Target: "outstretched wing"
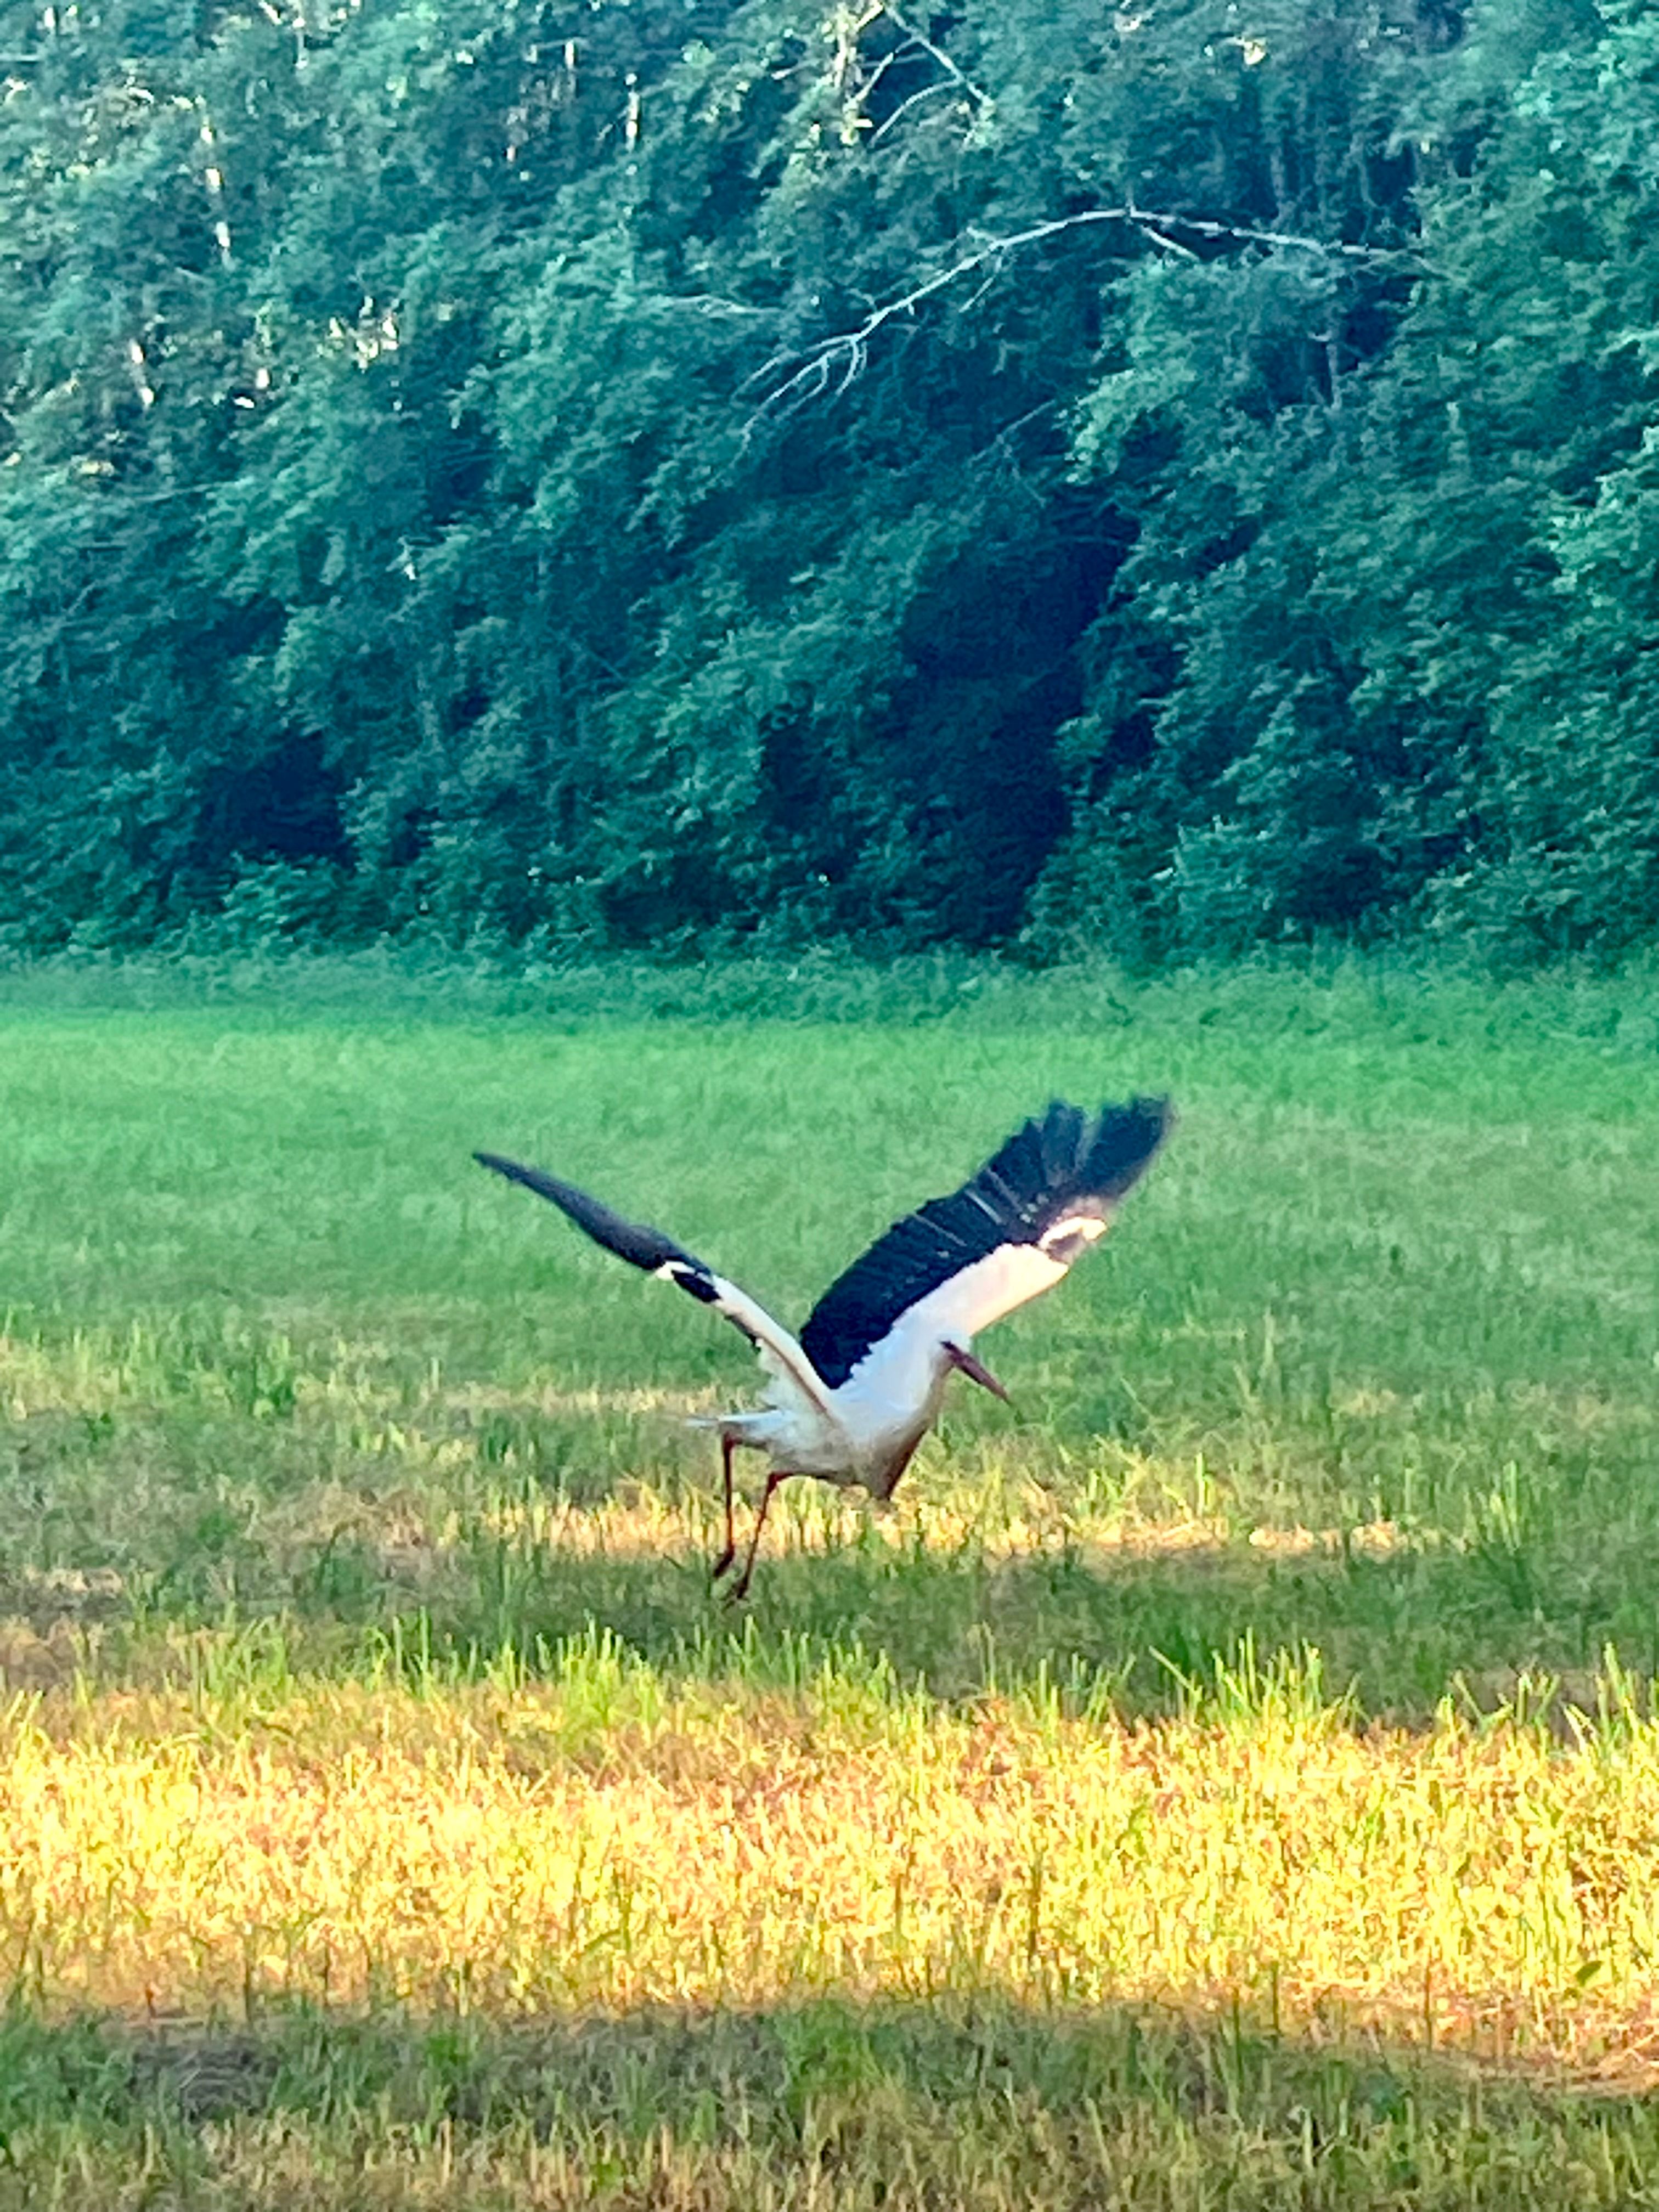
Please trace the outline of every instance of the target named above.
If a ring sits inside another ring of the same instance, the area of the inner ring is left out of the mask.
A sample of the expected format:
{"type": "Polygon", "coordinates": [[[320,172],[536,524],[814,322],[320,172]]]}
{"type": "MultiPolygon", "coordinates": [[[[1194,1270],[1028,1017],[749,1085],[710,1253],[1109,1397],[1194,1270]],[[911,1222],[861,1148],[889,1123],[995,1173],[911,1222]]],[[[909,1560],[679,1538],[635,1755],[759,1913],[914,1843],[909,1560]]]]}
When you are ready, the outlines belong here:
{"type": "Polygon", "coordinates": [[[893,1225],[823,1292],[801,1333],[800,1346],[822,1381],[836,1389],[908,1316],[907,1337],[920,1328],[936,1340],[963,1340],[1059,1281],[1076,1258],[1105,1231],[1119,1202],[1149,1166],[1174,1120],[1165,1098],[1140,1097],[1091,1115],[1059,1100],[1022,1127],[965,1185],[951,1195],[928,1202],[893,1225]]]}
{"type": "Polygon", "coordinates": [[[824,1390],[797,1340],[744,1291],[655,1228],[630,1222],[579,1188],[544,1171],[481,1151],[473,1156],[479,1164],[523,1186],[555,1205],[599,1245],[630,1264],[672,1284],[732,1322],[750,1341],[768,1371],[803,1394],[813,1406],[826,1411],[824,1390]]]}

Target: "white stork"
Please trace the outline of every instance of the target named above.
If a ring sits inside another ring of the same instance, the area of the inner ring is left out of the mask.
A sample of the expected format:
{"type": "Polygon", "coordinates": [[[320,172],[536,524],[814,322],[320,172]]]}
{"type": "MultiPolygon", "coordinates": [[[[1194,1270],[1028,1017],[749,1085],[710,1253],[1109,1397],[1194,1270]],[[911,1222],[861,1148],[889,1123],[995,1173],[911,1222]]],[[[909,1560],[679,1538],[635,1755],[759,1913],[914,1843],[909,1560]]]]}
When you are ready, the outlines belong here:
{"type": "Polygon", "coordinates": [[[974,1334],[1056,1283],[1109,1225],[1119,1202],[1147,1169],[1173,1121],[1167,1098],[1139,1097],[1092,1115],[1059,1100],[1020,1127],[958,1191],[925,1204],[893,1224],[828,1288],[796,1339],[738,1287],[655,1229],[629,1222],[570,1183],[490,1152],[473,1155],[481,1164],[548,1199],[607,1251],[676,1285],[732,1322],[752,1343],[769,1378],[762,1409],[711,1416],[722,1450],[726,1540],[712,1572],[722,1577],[735,1562],[732,1458],[740,1446],[765,1451],[770,1462],[743,1571],[731,1595],[740,1600],[748,1588],[766,1515],[777,1486],[790,1476],[810,1476],[889,1499],[919,1443],[938,1418],[948,1376],[956,1370],[1006,1401],[1006,1390],[971,1352],[974,1334]]]}

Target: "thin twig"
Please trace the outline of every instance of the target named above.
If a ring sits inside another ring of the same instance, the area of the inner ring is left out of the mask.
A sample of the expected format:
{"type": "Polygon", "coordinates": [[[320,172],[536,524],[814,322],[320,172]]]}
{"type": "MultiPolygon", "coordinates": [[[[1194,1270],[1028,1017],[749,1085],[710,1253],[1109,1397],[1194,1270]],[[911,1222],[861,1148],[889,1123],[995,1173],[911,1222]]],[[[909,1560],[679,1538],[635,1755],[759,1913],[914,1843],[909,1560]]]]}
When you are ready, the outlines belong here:
{"type": "Polygon", "coordinates": [[[951,85],[945,80],[936,80],[932,83],[908,96],[871,135],[867,143],[873,147],[910,109],[920,102],[940,92],[951,90],[951,85]]]}
{"type": "Polygon", "coordinates": [[[989,95],[971,80],[948,53],[907,21],[894,7],[884,0],[881,10],[900,32],[924,51],[981,106],[990,105],[989,95]]]}
{"type": "Polygon", "coordinates": [[[888,69],[904,58],[909,50],[908,46],[902,45],[894,48],[876,64],[859,89],[857,104],[860,108],[867,101],[888,69]]]}
{"type": "Polygon", "coordinates": [[[1185,245],[1160,230],[1150,221],[1143,221],[1140,227],[1145,235],[1163,249],[1188,259],[1198,259],[1201,258],[1195,248],[1185,245]]]}

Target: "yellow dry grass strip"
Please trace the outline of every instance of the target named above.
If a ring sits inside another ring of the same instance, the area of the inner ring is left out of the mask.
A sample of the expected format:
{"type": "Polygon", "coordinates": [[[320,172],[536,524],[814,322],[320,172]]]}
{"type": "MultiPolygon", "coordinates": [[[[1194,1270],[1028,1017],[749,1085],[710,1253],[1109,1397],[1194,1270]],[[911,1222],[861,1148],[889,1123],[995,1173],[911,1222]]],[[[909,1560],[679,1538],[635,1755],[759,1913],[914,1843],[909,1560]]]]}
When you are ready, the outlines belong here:
{"type": "MultiPolygon", "coordinates": [[[[864,1534],[895,1551],[922,1544],[938,1553],[970,1548],[991,1562],[1022,1559],[1073,1542],[1085,1565],[1106,1568],[1126,1560],[1237,1559],[1238,1539],[1231,1525],[1215,1516],[1153,1521],[1122,1515],[1087,1516],[1068,1510],[1034,1483],[1009,1480],[992,1501],[915,1490],[890,1506],[805,1484],[787,1494],[770,1516],[769,1550],[822,1553],[849,1545],[864,1534]]],[[[668,1497],[643,1485],[617,1496],[581,1504],[552,1495],[502,1501],[481,1512],[480,1522],[503,1537],[572,1557],[702,1559],[718,1544],[722,1530],[720,1504],[712,1492],[668,1497]]],[[[1257,1526],[1243,1538],[1253,1553],[1276,1558],[1393,1557],[1406,1552],[1463,1549],[1461,1540],[1378,1521],[1348,1528],[1257,1526]]]]}
{"type": "Polygon", "coordinates": [[[635,1686],[631,1717],[582,1715],[583,1686],[420,1696],[353,1686],[307,1689],[271,1710],[214,1714],[168,1700],[92,1702],[52,1729],[17,1711],[0,1733],[0,1946],[47,1998],[190,2014],[267,1990],[488,2007],[766,2001],[819,1990],[998,1990],[1021,1998],[1146,1998],[1206,2008],[1237,1996],[1291,2026],[1342,2021],[1595,2067],[1644,2059],[1659,2001],[1659,1728],[1626,1720],[1574,1750],[1525,1727],[1473,1733],[1448,1715],[1426,1734],[1355,1733],[1285,1702],[1236,1723],[1091,1724],[1002,1706],[971,1718],[830,1688],[794,1699],[635,1686]]]}
{"type": "MultiPolygon", "coordinates": [[[[562,1389],[544,1382],[532,1390],[510,1390],[475,1381],[448,1386],[444,1394],[445,1404],[473,1415],[492,1412],[555,1415],[654,1414],[677,1420],[709,1413],[726,1401],[712,1385],[695,1389],[656,1387],[601,1388],[596,1385],[562,1389]]],[[[741,1388],[727,1395],[741,1401],[744,1394],[741,1388]]]]}
{"type": "MultiPolygon", "coordinates": [[[[1080,1523],[1033,1485],[1009,1484],[1006,1497],[965,1504],[916,1491],[891,1506],[803,1483],[773,1509],[768,1522],[767,1556],[792,1553],[822,1555],[867,1538],[896,1552],[922,1544],[937,1553],[970,1548],[988,1560],[1002,1561],[1052,1551],[1075,1537],[1080,1523]]],[[[724,1534],[720,1504],[714,1494],[691,1492],[673,1498],[643,1486],[591,1504],[550,1497],[501,1502],[480,1513],[480,1522],[503,1538],[571,1558],[707,1559],[724,1534]]],[[[1224,1523],[1091,1525],[1082,1555],[1145,1558],[1228,1551],[1231,1538],[1224,1523]]],[[[1340,1534],[1299,1531],[1295,1550],[1339,1552],[1340,1534]]],[[[744,1485],[738,1510],[744,1528],[754,1507],[744,1485]]],[[[1263,1548],[1278,1548],[1276,1532],[1262,1532],[1263,1548]]]]}

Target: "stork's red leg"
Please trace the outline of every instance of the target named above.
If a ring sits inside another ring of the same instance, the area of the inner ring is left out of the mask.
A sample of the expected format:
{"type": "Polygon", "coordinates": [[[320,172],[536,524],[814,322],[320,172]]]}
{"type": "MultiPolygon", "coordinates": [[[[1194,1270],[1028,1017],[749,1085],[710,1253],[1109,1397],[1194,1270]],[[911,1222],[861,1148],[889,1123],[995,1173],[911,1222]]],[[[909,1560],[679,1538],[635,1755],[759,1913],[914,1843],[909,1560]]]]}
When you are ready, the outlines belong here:
{"type": "Polygon", "coordinates": [[[747,1593],[752,1574],[761,1535],[770,1502],[777,1487],[793,1474],[793,1470],[774,1468],[769,1473],[761,1497],[750,1545],[742,1573],[729,1592],[730,1601],[734,1603],[741,1601],[747,1593]]]}
{"type": "Polygon", "coordinates": [[[712,1579],[718,1580],[731,1568],[735,1557],[735,1540],[732,1462],[737,1444],[730,1435],[722,1434],[721,1440],[726,1534],[725,1547],[712,1565],[712,1579]]]}

